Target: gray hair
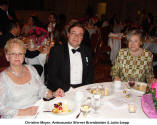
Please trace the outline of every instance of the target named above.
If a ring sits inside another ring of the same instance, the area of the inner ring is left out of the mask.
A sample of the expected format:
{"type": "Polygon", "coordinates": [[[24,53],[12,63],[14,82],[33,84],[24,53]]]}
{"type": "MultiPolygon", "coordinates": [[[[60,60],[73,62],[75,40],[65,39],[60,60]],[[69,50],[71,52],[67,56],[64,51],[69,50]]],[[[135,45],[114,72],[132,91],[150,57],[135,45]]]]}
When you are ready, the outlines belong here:
{"type": "Polygon", "coordinates": [[[127,43],[129,42],[132,36],[137,35],[139,36],[141,42],[143,43],[143,35],[141,31],[137,29],[132,30],[128,31],[126,35],[127,43]]]}

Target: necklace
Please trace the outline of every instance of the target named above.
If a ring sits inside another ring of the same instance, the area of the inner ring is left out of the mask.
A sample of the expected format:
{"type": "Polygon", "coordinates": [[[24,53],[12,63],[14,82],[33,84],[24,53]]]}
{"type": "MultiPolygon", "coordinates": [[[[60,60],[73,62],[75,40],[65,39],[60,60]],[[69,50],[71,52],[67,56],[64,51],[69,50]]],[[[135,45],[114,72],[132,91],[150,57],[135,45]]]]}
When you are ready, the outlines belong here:
{"type": "Polygon", "coordinates": [[[136,56],[141,56],[142,52],[142,49],[137,50],[139,51],[133,52],[130,51],[131,55],[136,56]]]}
{"type": "Polygon", "coordinates": [[[25,72],[25,69],[22,65],[22,69],[21,73],[14,72],[10,67],[8,69],[10,72],[11,73],[17,77],[21,77],[24,76],[25,72]]]}

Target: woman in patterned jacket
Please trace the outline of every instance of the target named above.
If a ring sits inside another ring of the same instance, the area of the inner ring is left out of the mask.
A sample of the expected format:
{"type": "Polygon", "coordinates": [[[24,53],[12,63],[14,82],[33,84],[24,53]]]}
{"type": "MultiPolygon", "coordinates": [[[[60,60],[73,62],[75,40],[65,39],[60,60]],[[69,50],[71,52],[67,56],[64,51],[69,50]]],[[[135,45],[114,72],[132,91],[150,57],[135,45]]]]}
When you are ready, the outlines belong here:
{"type": "Polygon", "coordinates": [[[119,52],[114,64],[112,68],[111,73],[113,80],[129,81],[129,79],[133,79],[136,81],[149,83],[149,85],[154,82],[157,81],[154,77],[152,63],[153,57],[152,53],[145,49],[141,48],[142,42],[142,33],[138,30],[132,30],[128,32],[126,37],[128,42],[128,48],[122,49],[119,52]]]}

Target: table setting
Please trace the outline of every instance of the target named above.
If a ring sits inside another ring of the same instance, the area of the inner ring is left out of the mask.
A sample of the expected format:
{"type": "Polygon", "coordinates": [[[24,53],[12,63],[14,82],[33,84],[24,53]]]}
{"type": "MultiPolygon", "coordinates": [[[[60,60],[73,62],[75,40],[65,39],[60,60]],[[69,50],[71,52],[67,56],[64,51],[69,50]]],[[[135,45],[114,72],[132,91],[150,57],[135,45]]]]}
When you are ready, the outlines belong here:
{"type": "Polygon", "coordinates": [[[144,118],[148,119],[149,117],[145,112],[143,109],[141,99],[144,95],[145,91],[144,93],[140,88],[147,84],[145,83],[135,82],[135,84],[137,84],[139,88],[137,89],[136,87],[136,89],[129,85],[129,82],[112,81],[114,82],[109,82],[97,83],[83,86],[76,88],[72,88],[67,92],[66,92],[64,97],[60,98],[61,97],[58,97],[49,101],[40,100],[38,103],[39,109],[36,115],[32,117],[28,117],[31,118],[42,119],[42,118],[46,119],[55,118],[69,118],[71,119],[98,118],[104,119],[109,118],[109,119],[116,118],[138,118],[142,119],[144,118]]]}

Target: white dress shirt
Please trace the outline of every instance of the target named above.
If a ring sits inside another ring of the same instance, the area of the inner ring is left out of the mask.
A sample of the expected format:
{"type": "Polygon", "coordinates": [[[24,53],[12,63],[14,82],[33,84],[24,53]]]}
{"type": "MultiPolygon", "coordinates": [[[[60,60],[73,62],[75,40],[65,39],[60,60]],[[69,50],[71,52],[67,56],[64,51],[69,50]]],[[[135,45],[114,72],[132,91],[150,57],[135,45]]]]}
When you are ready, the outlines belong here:
{"type": "Polygon", "coordinates": [[[74,85],[82,83],[82,79],[83,67],[82,61],[81,54],[80,52],[73,53],[72,50],[73,49],[75,49],[69,44],[68,43],[69,51],[70,65],[70,84],[74,85]]]}

